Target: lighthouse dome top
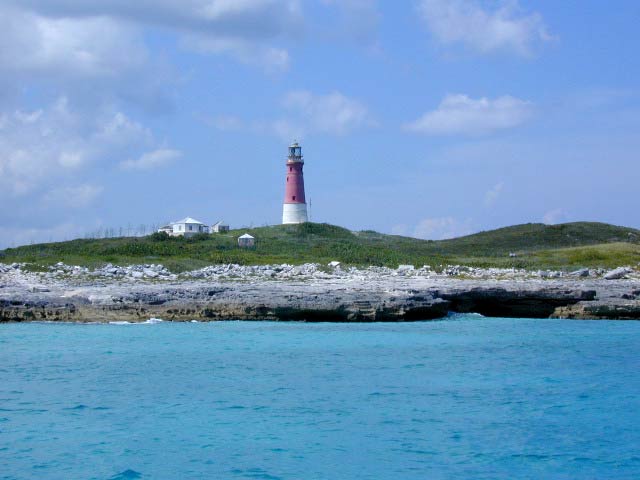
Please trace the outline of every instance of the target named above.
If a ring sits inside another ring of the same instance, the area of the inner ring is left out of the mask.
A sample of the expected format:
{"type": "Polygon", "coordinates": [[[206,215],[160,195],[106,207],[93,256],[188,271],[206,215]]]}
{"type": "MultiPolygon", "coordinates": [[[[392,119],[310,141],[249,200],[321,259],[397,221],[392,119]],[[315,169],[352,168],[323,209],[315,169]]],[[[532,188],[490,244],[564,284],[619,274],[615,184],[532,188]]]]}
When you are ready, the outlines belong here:
{"type": "Polygon", "coordinates": [[[302,157],[301,147],[296,140],[288,147],[288,162],[303,162],[302,157]]]}

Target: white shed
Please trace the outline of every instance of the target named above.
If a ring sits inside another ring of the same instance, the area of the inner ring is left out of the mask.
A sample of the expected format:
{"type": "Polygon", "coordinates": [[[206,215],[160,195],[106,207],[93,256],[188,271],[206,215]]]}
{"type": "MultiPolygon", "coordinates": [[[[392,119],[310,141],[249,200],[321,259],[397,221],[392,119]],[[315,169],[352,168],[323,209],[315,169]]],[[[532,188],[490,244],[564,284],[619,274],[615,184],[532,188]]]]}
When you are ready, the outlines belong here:
{"type": "Polygon", "coordinates": [[[168,235],[172,235],[173,233],[173,223],[171,223],[161,227],[158,229],[158,233],[165,233],[168,235]]]}
{"type": "Polygon", "coordinates": [[[244,234],[238,238],[238,246],[242,248],[247,248],[254,247],[255,245],[255,238],[248,234],[246,233],[244,234]]]}

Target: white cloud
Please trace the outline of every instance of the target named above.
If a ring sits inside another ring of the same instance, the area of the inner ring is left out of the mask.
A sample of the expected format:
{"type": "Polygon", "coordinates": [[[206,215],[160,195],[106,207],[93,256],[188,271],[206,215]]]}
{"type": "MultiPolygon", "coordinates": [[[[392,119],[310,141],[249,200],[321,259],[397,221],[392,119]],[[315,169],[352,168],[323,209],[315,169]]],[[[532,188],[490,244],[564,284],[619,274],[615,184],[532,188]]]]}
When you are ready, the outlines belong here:
{"type": "Polygon", "coordinates": [[[80,128],[78,119],[68,115],[61,108],[61,99],[51,107],[37,116],[18,112],[6,114],[6,121],[0,141],[0,183],[3,191],[15,194],[22,194],[29,191],[49,176],[56,176],[83,163],[87,144],[80,139],[76,132],[80,128]]]}
{"type": "Polygon", "coordinates": [[[339,16],[336,22],[333,22],[332,29],[325,29],[321,34],[328,35],[332,35],[338,39],[343,38],[352,39],[362,44],[371,45],[376,42],[376,33],[381,17],[376,0],[320,0],[325,5],[334,8],[338,12],[339,16]]]}
{"type": "Polygon", "coordinates": [[[425,113],[422,117],[404,126],[407,130],[430,135],[446,135],[453,134],[476,135],[486,134],[498,130],[511,128],[522,124],[532,115],[533,105],[529,102],[510,96],[503,96],[493,100],[485,98],[473,99],[466,95],[458,94],[454,95],[447,95],[436,110],[425,113]]]}
{"type": "Polygon", "coordinates": [[[436,240],[454,238],[471,234],[474,230],[471,226],[471,220],[460,221],[452,217],[442,217],[438,218],[429,218],[421,220],[414,229],[413,236],[417,238],[436,240]]]}
{"type": "Polygon", "coordinates": [[[278,119],[271,123],[265,123],[256,125],[258,130],[265,130],[270,133],[274,133],[284,141],[290,141],[293,139],[301,140],[308,131],[308,126],[301,121],[293,121],[286,119],[278,119]]]}
{"type": "Polygon", "coordinates": [[[410,229],[408,225],[406,224],[400,224],[392,226],[391,230],[391,234],[393,235],[406,236],[410,235],[410,229]]]}
{"type": "Polygon", "coordinates": [[[544,214],[542,219],[543,223],[550,225],[561,223],[567,220],[568,216],[566,211],[562,208],[558,208],[547,212],[544,214]]]}
{"type": "MultiPolygon", "coordinates": [[[[45,194],[59,187],[60,182],[78,175],[87,167],[98,162],[110,162],[113,158],[121,157],[131,151],[158,147],[150,130],[127,117],[124,113],[108,108],[86,113],[71,107],[66,97],[60,97],[51,105],[33,112],[17,111],[4,113],[0,116],[4,119],[0,137],[0,197],[41,193],[45,194]]],[[[82,193],[86,198],[89,190],[85,189],[82,193]]]]}
{"type": "Polygon", "coordinates": [[[486,192],[485,195],[484,203],[486,207],[490,207],[494,205],[501,193],[504,187],[504,182],[499,182],[486,192]]]}
{"type": "Polygon", "coordinates": [[[438,240],[458,237],[468,235],[475,232],[470,219],[460,221],[452,217],[439,217],[435,218],[429,218],[421,220],[418,224],[413,227],[406,224],[400,224],[393,226],[391,230],[392,234],[432,240],[438,240]]]}
{"type": "Polygon", "coordinates": [[[78,151],[64,151],[59,154],[58,162],[62,168],[73,168],[81,166],[85,160],[83,153],[78,151]]]}
{"type": "Polygon", "coordinates": [[[0,225],[0,248],[13,247],[33,243],[37,243],[53,241],[66,240],[80,237],[86,230],[86,226],[80,226],[70,222],[66,222],[54,226],[37,228],[31,225],[27,226],[14,226],[0,225]]]}
{"type": "Polygon", "coordinates": [[[275,72],[287,70],[290,62],[289,53],[285,49],[262,45],[242,38],[226,37],[218,37],[202,35],[190,35],[185,37],[183,44],[189,48],[202,53],[224,54],[228,54],[245,64],[252,64],[260,66],[266,70],[275,72]]]}
{"type": "Polygon", "coordinates": [[[47,193],[44,197],[45,202],[50,208],[52,205],[61,206],[76,208],[84,208],[90,204],[103,192],[104,187],[90,184],[84,184],[82,185],[56,188],[47,193]]]}
{"type": "Polygon", "coordinates": [[[0,37],[0,68],[6,72],[16,72],[29,75],[45,73],[59,77],[72,76],[90,77],[103,76],[116,77],[139,67],[147,62],[147,51],[134,29],[125,24],[106,17],[78,18],[50,18],[30,11],[0,7],[0,27],[3,33],[0,37]]]}
{"type": "Polygon", "coordinates": [[[496,52],[507,52],[522,56],[530,56],[536,45],[552,39],[539,13],[524,13],[516,0],[499,0],[496,8],[484,7],[485,3],[478,0],[419,0],[419,11],[433,37],[444,46],[460,45],[468,49],[484,54],[496,52]]]}
{"type": "Polygon", "coordinates": [[[299,27],[301,19],[301,9],[299,0],[137,0],[133,2],[126,0],[85,0],[81,1],[59,0],[6,0],[16,6],[34,10],[51,17],[77,18],[108,17],[138,23],[166,27],[194,32],[199,31],[225,35],[235,34],[249,36],[256,38],[270,38],[299,27]]]}
{"type": "Polygon", "coordinates": [[[25,124],[34,123],[40,118],[42,114],[42,110],[38,110],[33,112],[23,112],[19,110],[14,113],[15,119],[25,124]]]}
{"type": "Polygon", "coordinates": [[[142,154],[139,158],[134,160],[130,159],[125,161],[120,164],[122,169],[129,170],[150,170],[160,168],[166,166],[177,159],[179,159],[182,155],[181,151],[165,148],[161,148],[142,154]]]}
{"type": "Polygon", "coordinates": [[[178,35],[188,45],[201,52],[212,53],[228,53],[245,63],[256,63],[270,69],[286,68],[289,60],[288,51],[266,44],[279,38],[298,36],[303,22],[299,0],[137,0],[133,2],[124,0],[71,2],[67,0],[8,0],[8,6],[0,7],[0,26],[4,26],[3,33],[4,42],[0,41],[0,63],[22,70],[53,68],[62,71],[65,67],[74,72],[92,75],[109,75],[128,69],[131,63],[138,67],[147,60],[141,28],[149,27],[163,29],[178,35]]]}
{"type": "Polygon", "coordinates": [[[64,93],[87,104],[116,99],[135,104],[151,112],[166,111],[170,109],[172,91],[167,87],[176,83],[178,75],[161,55],[156,55],[146,46],[145,33],[140,25],[107,16],[80,17],[63,15],[53,9],[37,8],[21,2],[19,6],[12,6],[0,1],[0,69],[1,73],[0,100],[4,105],[16,105],[24,92],[33,90],[57,94],[64,93]]]}
{"type": "Polygon", "coordinates": [[[640,97],[640,91],[634,89],[616,88],[589,88],[574,90],[566,96],[560,107],[563,111],[588,110],[600,110],[614,107],[627,106],[637,101],[640,97]]]}
{"type": "Polygon", "coordinates": [[[281,103],[283,111],[280,118],[250,122],[233,115],[221,115],[211,118],[203,116],[203,122],[221,131],[234,131],[245,130],[261,134],[274,134],[286,141],[303,138],[307,134],[316,133],[334,135],[344,135],[359,129],[375,127],[377,124],[367,107],[359,101],[348,97],[339,92],[333,92],[326,94],[317,94],[304,90],[298,90],[287,93],[283,98],[281,103]]]}
{"type": "Polygon", "coordinates": [[[239,117],[232,115],[219,115],[212,118],[204,118],[205,123],[209,124],[214,128],[218,130],[225,131],[237,131],[242,130],[244,126],[244,122],[239,117]]]}
{"type": "Polygon", "coordinates": [[[339,135],[343,135],[359,128],[370,127],[376,125],[366,106],[360,102],[345,96],[337,91],[324,95],[315,94],[308,91],[301,90],[289,92],[284,98],[283,105],[289,114],[287,118],[275,122],[275,130],[284,136],[289,134],[293,130],[298,130],[298,137],[309,131],[339,135]]]}
{"type": "Polygon", "coordinates": [[[151,144],[153,141],[153,134],[148,128],[130,119],[123,112],[115,112],[98,125],[97,131],[95,133],[95,139],[100,142],[116,146],[125,146],[137,143],[151,144]]]}
{"type": "Polygon", "coordinates": [[[106,105],[83,110],[63,96],[50,104],[36,110],[25,109],[0,111],[0,214],[0,223],[6,227],[0,229],[0,244],[22,243],[77,236],[80,232],[74,226],[83,215],[84,229],[98,217],[86,209],[101,209],[97,201],[103,192],[102,177],[124,158],[139,158],[141,165],[161,165],[174,157],[174,152],[157,141],[150,130],[114,107],[106,105]],[[45,227],[52,224],[60,224],[65,228],[45,227]]]}

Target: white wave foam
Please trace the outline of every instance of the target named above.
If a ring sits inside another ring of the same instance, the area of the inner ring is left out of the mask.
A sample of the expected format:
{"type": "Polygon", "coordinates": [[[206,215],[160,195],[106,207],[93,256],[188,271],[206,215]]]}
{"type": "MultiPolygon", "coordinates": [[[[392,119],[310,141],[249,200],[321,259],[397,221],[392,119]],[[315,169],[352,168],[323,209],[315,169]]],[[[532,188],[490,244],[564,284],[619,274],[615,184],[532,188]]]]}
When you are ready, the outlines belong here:
{"type": "Polygon", "coordinates": [[[446,318],[449,319],[462,319],[471,317],[484,318],[484,315],[481,314],[476,312],[463,313],[455,312],[449,312],[446,318]]]}
{"type": "Polygon", "coordinates": [[[165,321],[159,318],[158,318],[153,317],[143,322],[139,322],[119,321],[113,321],[109,322],[109,324],[116,325],[144,325],[155,324],[164,322],[165,321]]]}

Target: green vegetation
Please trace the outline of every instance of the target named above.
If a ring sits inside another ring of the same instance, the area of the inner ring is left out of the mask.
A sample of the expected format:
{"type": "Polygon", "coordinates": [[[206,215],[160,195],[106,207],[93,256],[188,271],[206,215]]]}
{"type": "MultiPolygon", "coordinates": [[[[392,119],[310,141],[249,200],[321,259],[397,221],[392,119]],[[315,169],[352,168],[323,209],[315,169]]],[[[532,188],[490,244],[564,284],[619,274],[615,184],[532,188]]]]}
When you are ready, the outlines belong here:
{"type": "Polygon", "coordinates": [[[309,223],[297,225],[282,225],[232,231],[226,234],[201,235],[188,239],[156,233],[146,237],[127,237],[100,239],[81,239],[65,242],[31,245],[0,251],[0,262],[24,262],[39,265],[49,265],[61,261],[66,263],[93,267],[109,263],[124,265],[136,263],[160,263],[177,272],[217,263],[257,264],[318,262],[325,263],[335,260],[354,265],[382,265],[394,267],[400,264],[431,265],[461,264],[486,267],[492,266],[536,269],[541,268],[570,269],[581,267],[610,267],[640,263],[640,230],[599,223],[579,222],[559,225],[527,224],[503,228],[449,240],[432,241],[382,234],[371,231],[353,232],[333,225],[309,223]],[[256,238],[256,247],[252,249],[237,248],[237,237],[246,231],[256,238]]]}

